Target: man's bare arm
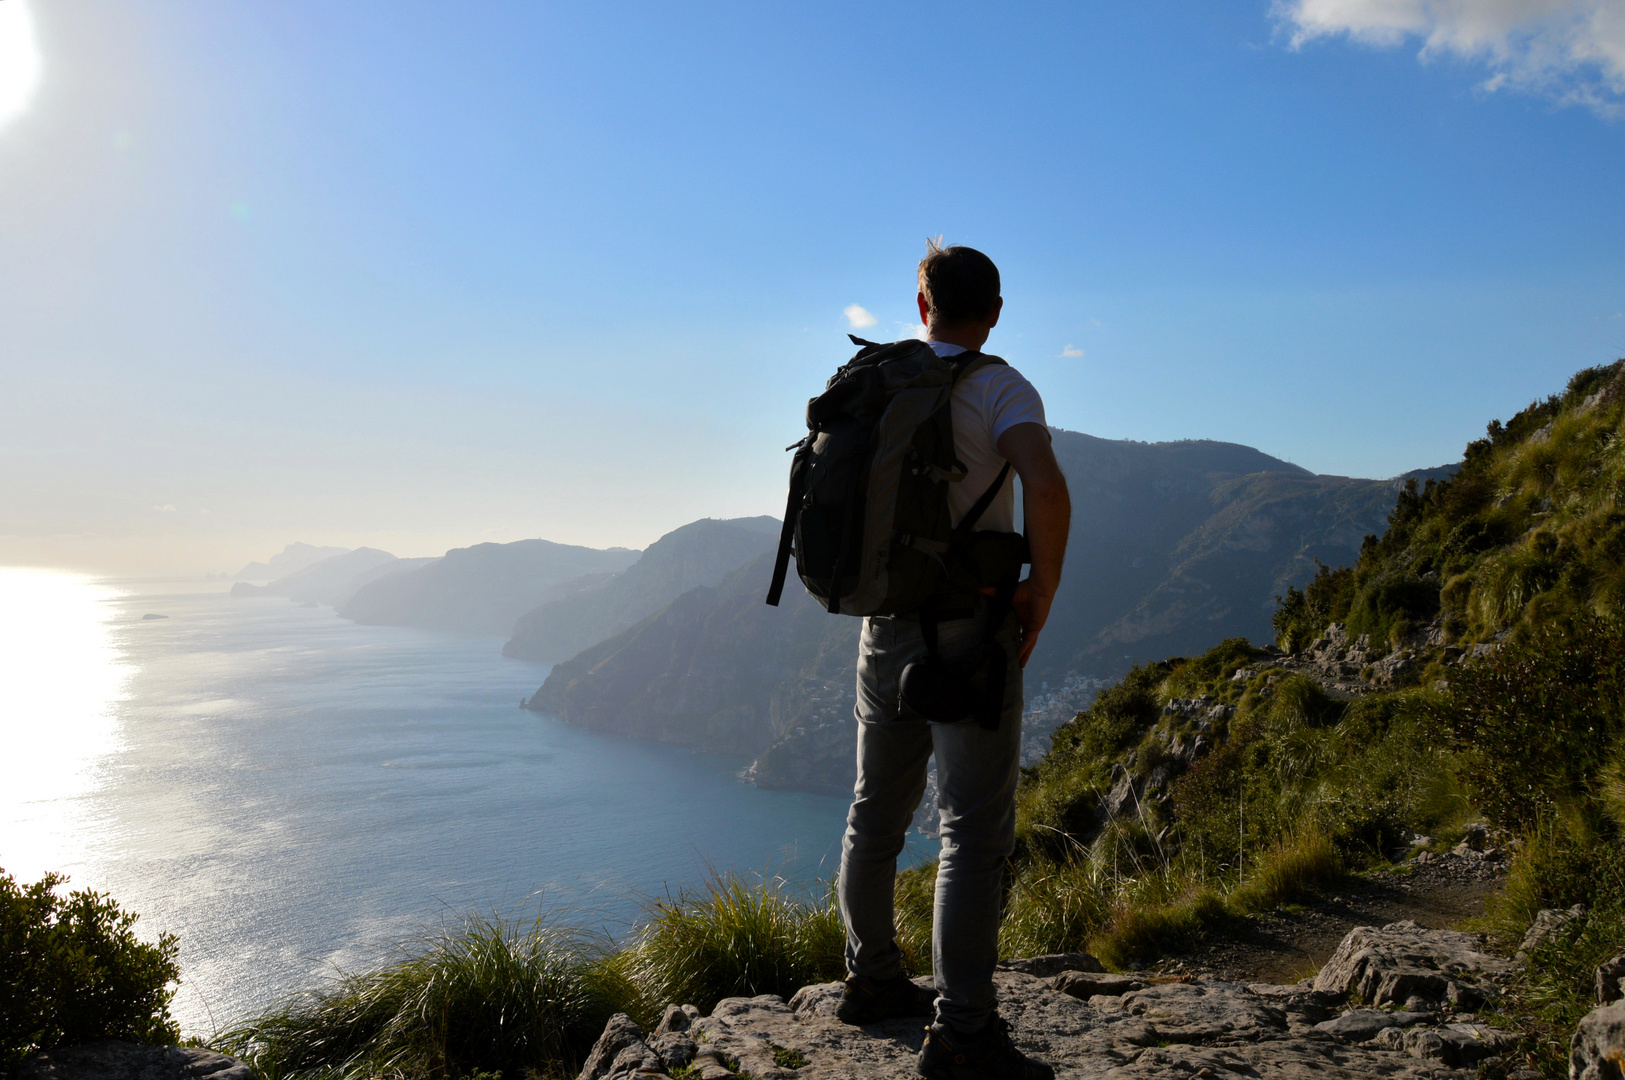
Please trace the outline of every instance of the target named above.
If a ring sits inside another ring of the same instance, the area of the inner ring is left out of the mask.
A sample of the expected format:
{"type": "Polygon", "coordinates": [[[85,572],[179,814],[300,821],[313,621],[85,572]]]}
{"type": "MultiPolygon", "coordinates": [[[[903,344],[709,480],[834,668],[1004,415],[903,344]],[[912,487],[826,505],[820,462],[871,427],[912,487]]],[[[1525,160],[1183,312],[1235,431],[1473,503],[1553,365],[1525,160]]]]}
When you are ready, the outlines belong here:
{"type": "Polygon", "coordinates": [[[1031,551],[1031,571],[1018,587],[1013,605],[1022,630],[1019,658],[1021,666],[1025,668],[1047,619],[1060,582],[1070,525],[1071,505],[1065,478],[1054,456],[1048,432],[1038,423],[1025,423],[1012,426],[997,441],[998,452],[1013,465],[1022,482],[1026,533],[1031,551]]]}

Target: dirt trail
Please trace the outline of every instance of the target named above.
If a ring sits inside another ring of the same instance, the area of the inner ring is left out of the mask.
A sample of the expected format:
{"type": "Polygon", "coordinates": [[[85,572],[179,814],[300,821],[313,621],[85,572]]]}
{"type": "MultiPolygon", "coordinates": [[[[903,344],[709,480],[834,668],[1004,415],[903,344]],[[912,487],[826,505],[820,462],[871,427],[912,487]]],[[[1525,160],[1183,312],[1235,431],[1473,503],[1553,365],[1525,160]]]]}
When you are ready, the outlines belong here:
{"type": "Polygon", "coordinates": [[[1431,929],[1460,929],[1465,921],[1483,914],[1486,897],[1504,882],[1504,876],[1486,865],[1449,856],[1406,873],[1380,871],[1349,878],[1333,895],[1304,908],[1251,916],[1210,937],[1193,952],[1161,962],[1157,970],[1185,972],[1195,976],[1241,982],[1289,983],[1312,973],[1327,961],[1349,930],[1357,926],[1377,926],[1408,919],[1431,929]]]}

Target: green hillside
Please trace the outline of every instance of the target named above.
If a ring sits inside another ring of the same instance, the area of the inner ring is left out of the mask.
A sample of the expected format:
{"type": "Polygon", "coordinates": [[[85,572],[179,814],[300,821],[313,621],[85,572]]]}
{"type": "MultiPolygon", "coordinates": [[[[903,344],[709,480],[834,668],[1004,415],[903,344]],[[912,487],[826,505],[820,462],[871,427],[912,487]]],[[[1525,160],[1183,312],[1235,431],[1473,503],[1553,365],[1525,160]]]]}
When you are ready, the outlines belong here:
{"type": "Polygon", "coordinates": [[[1404,491],[1382,537],[1367,541],[1355,566],[1321,573],[1305,591],[1289,590],[1273,623],[1283,648],[1299,647],[1322,635],[1331,622],[1345,623],[1351,636],[1366,634],[1377,645],[1398,644],[1415,625],[1438,618],[1448,642],[1458,644],[1496,640],[1508,632],[1524,634],[1554,619],[1584,613],[1613,617],[1625,603],[1625,487],[1625,447],[1619,440],[1624,393],[1620,364],[1580,371],[1563,393],[1532,404],[1507,423],[1491,422],[1485,437],[1468,445],[1460,472],[1450,480],[1404,491]]]}

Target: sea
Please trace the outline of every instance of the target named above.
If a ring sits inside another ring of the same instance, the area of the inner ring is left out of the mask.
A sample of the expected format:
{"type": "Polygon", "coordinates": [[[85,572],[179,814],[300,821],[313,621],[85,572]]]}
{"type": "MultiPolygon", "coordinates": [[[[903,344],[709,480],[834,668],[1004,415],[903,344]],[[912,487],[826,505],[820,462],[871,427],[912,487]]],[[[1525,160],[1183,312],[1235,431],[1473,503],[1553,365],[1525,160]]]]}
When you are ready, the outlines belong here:
{"type": "MultiPolygon", "coordinates": [[[[137,915],[140,936],[177,935],[182,979],[171,1010],[186,1034],[205,1037],[292,995],[389,959],[422,935],[473,914],[510,919],[552,917],[624,940],[653,902],[701,889],[718,874],[767,875],[810,897],[825,896],[838,862],[846,799],[759,789],[737,782],[743,759],[592,733],[518,707],[546,678],[546,667],[500,656],[501,640],[349,623],[325,607],[304,607],[276,597],[230,597],[228,583],[106,580],[50,571],[0,568],[0,867],[22,882],[52,871],[69,876],[67,888],[103,891],[137,915]]],[[[904,862],[929,857],[933,841],[915,835],[904,862]]]]}

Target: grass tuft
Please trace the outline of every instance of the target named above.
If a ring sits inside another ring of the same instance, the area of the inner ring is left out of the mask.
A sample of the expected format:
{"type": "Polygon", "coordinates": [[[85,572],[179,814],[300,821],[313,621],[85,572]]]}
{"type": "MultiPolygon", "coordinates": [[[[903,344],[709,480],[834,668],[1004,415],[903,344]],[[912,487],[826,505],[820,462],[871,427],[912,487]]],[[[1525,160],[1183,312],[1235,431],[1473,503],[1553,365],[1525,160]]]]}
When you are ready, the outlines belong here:
{"type": "Polygon", "coordinates": [[[561,1075],[584,1057],[610,1017],[630,995],[630,989],[607,962],[607,944],[539,917],[528,921],[476,916],[410,944],[401,960],[369,973],[342,975],[331,988],[297,997],[272,1012],[219,1035],[215,1044],[249,1063],[264,1080],[308,1080],[383,1076],[405,1078],[463,1077],[481,1073],[561,1075]]]}
{"type": "Polygon", "coordinates": [[[783,879],[764,876],[752,879],[729,874],[714,876],[708,887],[699,894],[684,893],[652,903],[649,920],[617,964],[648,1006],[639,1010],[649,1017],[665,1003],[692,1004],[707,1012],[724,997],[777,994],[787,998],[803,985],[843,978],[845,932],[832,899],[813,904],[790,896],[783,879]]]}

